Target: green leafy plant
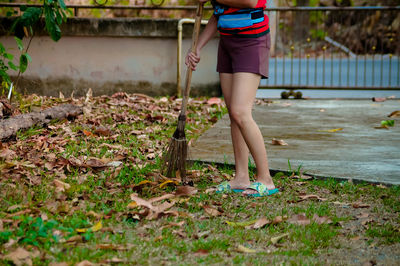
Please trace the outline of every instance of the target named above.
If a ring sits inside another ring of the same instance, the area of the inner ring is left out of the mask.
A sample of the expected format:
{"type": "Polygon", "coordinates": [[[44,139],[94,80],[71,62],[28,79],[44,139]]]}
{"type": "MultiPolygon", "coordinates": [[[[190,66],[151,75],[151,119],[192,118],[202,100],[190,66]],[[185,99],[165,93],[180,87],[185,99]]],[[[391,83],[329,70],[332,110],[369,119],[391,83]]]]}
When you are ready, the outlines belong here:
{"type": "Polygon", "coordinates": [[[28,63],[32,60],[28,53],[29,47],[37,29],[38,22],[44,17],[45,25],[45,29],[53,41],[58,41],[61,37],[60,25],[66,21],[68,11],[63,0],[43,0],[43,6],[39,7],[31,7],[21,6],[20,10],[22,14],[15,20],[10,30],[10,31],[14,33],[18,48],[21,53],[19,57],[19,65],[12,63],[15,56],[7,51],[3,44],[0,43],[0,76],[2,81],[3,95],[5,90],[9,88],[9,84],[11,83],[11,79],[9,75],[9,70],[19,71],[16,79],[16,83],[15,87],[18,87],[18,81],[22,73],[26,71],[28,67],[28,63]],[[31,36],[26,49],[22,42],[23,36],[31,36]]]}

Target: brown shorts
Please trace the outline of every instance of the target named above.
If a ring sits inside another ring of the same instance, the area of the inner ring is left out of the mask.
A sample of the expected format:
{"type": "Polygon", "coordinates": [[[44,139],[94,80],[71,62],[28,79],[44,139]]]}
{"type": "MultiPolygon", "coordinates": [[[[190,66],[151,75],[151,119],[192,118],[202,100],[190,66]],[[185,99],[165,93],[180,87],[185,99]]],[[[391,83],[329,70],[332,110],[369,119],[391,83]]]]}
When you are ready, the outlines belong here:
{"type": "Polygon", "coordinates": [[[268,78],[269,57],[270,45],[271,42],[269,33],[265,35],[257,38],[245,38],[221,35],[218,50],[218,55],[217,72],[222,73],[231,73],[242,72],[255,73],[260,75],[264,78],[268,78]]]}

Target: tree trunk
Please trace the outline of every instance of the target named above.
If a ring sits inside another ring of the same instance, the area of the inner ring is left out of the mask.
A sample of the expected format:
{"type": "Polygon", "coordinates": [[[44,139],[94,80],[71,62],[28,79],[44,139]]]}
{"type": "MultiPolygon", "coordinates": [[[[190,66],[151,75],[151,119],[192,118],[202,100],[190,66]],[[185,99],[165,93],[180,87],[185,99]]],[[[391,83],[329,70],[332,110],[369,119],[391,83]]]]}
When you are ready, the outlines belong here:
{"type": "Polygon", "coordinates": [[[11,138],[16,135],[18,130],[24,130],[36,125],[37,126],[42,126],[49,123],[52,119],[62,119],[66,118],[69,119],[74,118],[79,115],[83,113],[82,107],[70,104],[63,104],[38,112],[33,112],[25,114],[15,116],[8,119],[0,120],[0,140],[3,141],[11,138]]]}

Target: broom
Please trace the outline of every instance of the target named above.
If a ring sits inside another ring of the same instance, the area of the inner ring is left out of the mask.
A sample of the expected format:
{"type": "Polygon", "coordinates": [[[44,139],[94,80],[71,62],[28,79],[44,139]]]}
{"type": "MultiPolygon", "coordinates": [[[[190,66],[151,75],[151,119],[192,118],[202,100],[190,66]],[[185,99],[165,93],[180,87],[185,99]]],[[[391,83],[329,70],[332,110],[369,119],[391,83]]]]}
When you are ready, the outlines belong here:
{"type": "MultiPolygon", "coordinates": [[[[178,121],[177,128],[173,135],[167,148],[167,151],[163,159],[162,171],[167,177],[171,177],[178,172],[179,172],[183,184],[186,184],[186,162],[187,156],[188,146],[185,134],[186,114],[186,110],[187,102],[189,97],[190,87],[192,75],[192,70],[189,66],[186,73],[185,88],[180,113],[178,117],[178,121]]],[[[192,42],[191,51],[196,53],[198,39],[200,30],[201,22],[203,10],[203,3],[199,3],[197,9],[195,20],[194,28],[192,38],[192,42]]]]}

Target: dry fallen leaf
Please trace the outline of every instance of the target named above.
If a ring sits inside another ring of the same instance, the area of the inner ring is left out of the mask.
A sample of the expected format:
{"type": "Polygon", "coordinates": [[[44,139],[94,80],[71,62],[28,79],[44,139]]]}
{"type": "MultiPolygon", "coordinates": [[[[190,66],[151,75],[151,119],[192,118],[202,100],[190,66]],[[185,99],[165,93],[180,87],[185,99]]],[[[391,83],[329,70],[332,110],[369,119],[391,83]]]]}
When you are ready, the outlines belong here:
{"type": "Polygon", "coordinates": [[[111,264],[124,263],[125,261],[119,258],[115,257],[113,257],[113,258],[102,261],[103,262],[109,264],[111,264]]]}
{"type": "Polygon", "coordinates": [[[286,221],[288,222],[288,223],[300,225],[306,225],[310,224],[310,220],[308,219],[304,213],[300,214],[298,214],[294,215],[286,221]]]}
{"type": "Polygon", "coordinates": [[[289,233],[287,233],[274,237],[272,237],[271,240],[272,244],[276,245],[279,241],[285,237],[289,236],[289,233]]]}
{"type": "Polygon", "coordinates": [[[23,248],[19,247],[17,249],[2,257],[3,259],[7,261],[11,261],[17,266],[27,265],[31,266],[32,264],[32,258],[38,257],[40,255],[38,251],[36,252],[29,252],[23,248]]]}
{"type": "Polygon", "coordinates": [[[227,224],[233,227],[252,227],[252,225],[253,225],[258,221],[256,220],[250,220],[252,221],[237,222],[225,221],[227,224]]]}
{"type": "Polygon", "coordinates": [[[271,223],[272,222],[265,217],[263,217],[259,219],[254,223],[253,228],[256,229],[262,228],[266,225],[271,223]]]}
{"type": "Polygon", "coordinates": [[[83,260],[85,261],[82,261],[76,264],[75,266],[94,266],[95,264],[87,260],[83,260]]]}
{"type": "Polygon", "coordinates": [[[317,195],[301,195],[299,196],[300,200],[297,202],[303,201],[309,199],[316,199],[320,201],[324,201],[328,200],[326,198],[322,198],[317,195]]]}
{"type": "Polygon", "coordinates": [[[16,158],[17,158],[17,154],[13,151],[8,149],[5,149],[0,152],[0,159],[8,160],[12,160],[16,158]]]}
{"type": "Polygon", "coordinates": [[[355,208],[369,208],[370,206],[371,205],[359,202],[356,202],[352,204],[352,207],[355,208]]]}
{"type": "Polygon", "coordinates": [[[83,242],[83,237],[80,235],[77,235],[73,236],[69,238],[64,242],[69,243],[70,243],[74,244],[83,242]]]}
{"type": "Polygon", "coordinates": [[[220,211],[210,206],[206,205],[204,205],[203,208],[206,213],[210,216],[214,217],[219,216],[222,214],[220,211]]]}
{"type": "Polygon", "coordinates": [[[88,231],[89,229],[93,232],[95,232],[101,230],[103,226],[102,225],[102,221],[100,221],[94,225],[93,226],[89,228],[77,229],[75,230],[79,233],[84,233],[88,231]]]}
{"type": "Polygon", "coordinates": [[[63,192],[69,189],[70,189],[71,186],[69,184],[59,180],[55,179],[53,182],[56,187],[56,191],[61,192],[63,192]]]}
{"type": "Polygon", "coordinates": [[[400,110],[397,110],[388,115],[389,118],[400,117],[400,110]]]}
{"type": "Polygon", "coordinates": [[[369,213],[364,212],[360,213],[360,214],[356,216],[356,218],[361,219],[368,218],[369,217],[369,213]]]}
{"type": "Polygon", "coordinates": [[[197,256],[208,255],[209,253],[209,251],[204,249],[199,249],[192,255],[197,256]]]}
{"type": "Polygon", "coordinates": [[[274,225],[282,222],[287,219],[287,218],[286,214],[285,216],[278,216],[274,217],[273,221],[272,219],[272,224],[274,225]]]}
{"type": "Polygon", "coordinates": [[[289,145],[283,140],[280,140],[273,138],[271,142],[272,145],[278,145],[285,146],[289,145]]]}
{"type": "Polygon", "coordinates": [[[178,186],[175,192],[175,195],[178,196],[190,196],[195,194],[199,191],[194,187],[190,186],[178,186]]]}
{"type": "Polygon", "coordinates": [[[96,249],[109,250],[118,250],[123,251],[121,250],[125,250],[129,249],[125,246],[121,245],[110,244],[108,243],[106,244],[100,244],[96,245],[96,249]]]}
{"type": "Polygon", "coordinates": [[[237,249],[238,252],[247,253],[256,253],[257,251],[258,250],[248,248],[242,245],[239,245],[237,249]]]}
{"type": "Polygon", "coordinates": [[[70,265],[66,262],[52,262],[48,265],[51,266],[67,266],[70,265]]]}
{"type": "Polygon", "coordinates": [[[331,224],[332,222],[332,221],[329,217],[325,216],[323,216],[321,217],[316,214],[315,213],[312,219],[314,221],[318,224],[331,224]]]}

